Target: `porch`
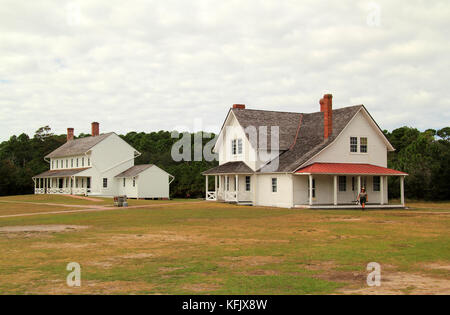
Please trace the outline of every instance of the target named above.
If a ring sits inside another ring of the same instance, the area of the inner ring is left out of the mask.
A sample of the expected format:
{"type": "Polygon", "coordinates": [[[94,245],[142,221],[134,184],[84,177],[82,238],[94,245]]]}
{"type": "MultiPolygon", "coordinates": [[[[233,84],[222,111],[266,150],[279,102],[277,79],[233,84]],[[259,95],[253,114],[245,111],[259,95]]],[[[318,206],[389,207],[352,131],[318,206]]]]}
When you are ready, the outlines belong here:
{"type": "Polygon", "coordinates": [[[88,195],[91,191],[91,177],[85,176],[81,176],[73,175],[82,172],[79,170],[67,170],[63,171],[48,171],[33,177],[34,185],[34,194],[61,194],[84,195],[88,195]]]}
{"type": "Polygon", "coordinates": [[[365,188],[367,195],[367,199],[366,208],[404,208],[405,204],[404,199],[404,179],[407,174],[402,172],[386,168],[368,164],[324,163],[316,163],[297,171],[294,176],[294,208],[301,208],[324,209],[341,209],[362,208],[358,201],[358,196],[361,188],[365,188]],[[388,176],[395,176],[399,177],[400,189],[400,204],[389,204],[388,191],[388,176]]]}
{"type": "Polygon", "coordinates": [[[254,175],[248,174],[229,174],[225,175],[205,175],[205,181],[206,201],[217,201],[234,203],[252,205],[254,202],[254,187],[253,187],[255,180],[251,180],[254,175]],[[214,178],[213,190],[211,190],[209,179],[210,176],[214,178]]]}

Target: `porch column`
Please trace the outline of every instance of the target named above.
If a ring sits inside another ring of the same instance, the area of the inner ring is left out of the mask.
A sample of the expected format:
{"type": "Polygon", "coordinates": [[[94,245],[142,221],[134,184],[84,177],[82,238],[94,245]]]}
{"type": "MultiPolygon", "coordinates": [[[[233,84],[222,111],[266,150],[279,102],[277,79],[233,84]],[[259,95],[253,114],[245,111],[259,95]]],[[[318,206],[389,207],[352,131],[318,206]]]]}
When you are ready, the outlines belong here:
{"type": "Polygon", "coordinates": [[[358,176],[358,196],[361,191],[361,176],[358,176]]]}
{"type": "Polygon", "coordinates": [[[235,186],[236,198],[236,202],[238,202],[239,198],[238,199],[239,189],[239,184],[238,175],[235,175],[235,186]]]}
{"type": "Polygon", "coordinates": [[[380,204],[383,205],[384,203],[384,182],[385,176],[380,176],[380,204]]]}
{"type": "Polygon", "coordinates": [[[313,177],[310,173],[309,178],[309,205],[312,206],[313,202],[313,177]]]}
{"type": "Polygon", "coordinates": [[[257,188],[257,176],[255,175],[254,174],[251,178],[252,193],[253,197],[253,202],[252,200],[254,207],[256,204],[257,188]]]}
{"type": "Polygon", "coordinates": [[[207,201],[208,197],[208,175],[206,175],[205,178],[205,198],[207,201]]]}
{"type": "Polygon", "coordinates": [[[336,206],[338,204],[337,199],[337,175],[334,175],[333,178],[333,185],[334,201],[334,205],[336,206]]]}
{"type": "Polygon", "coordinates": [[[406,177],[402,176],[400,178],[400,189],[401,201],[401,205],[403,206],[405,205],[404,192],[404,178],[406,177]]]}
{"type": "Polygon", "coordinates": [[[35,191],[36,193],[37,185],[37,179],[34,179],[34,185],[35,191]]]}
{"type": "Polygon", "coordinates": [[[218,187],[217,183],[218,185],[218,180],[217,175],[214,176],[215,182],[215,187],[216,199],[217,197],[217,185],[218,187]]]}

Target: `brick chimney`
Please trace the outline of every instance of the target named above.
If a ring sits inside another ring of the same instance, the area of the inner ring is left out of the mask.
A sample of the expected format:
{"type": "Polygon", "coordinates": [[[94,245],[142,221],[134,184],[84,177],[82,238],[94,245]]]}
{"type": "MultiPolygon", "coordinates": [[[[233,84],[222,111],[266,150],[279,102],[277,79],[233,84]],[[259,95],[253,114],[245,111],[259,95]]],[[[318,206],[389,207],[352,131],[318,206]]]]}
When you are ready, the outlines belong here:
{"type": "Polygon", "coordinates": [[[245,109],[245,104],[233,104],[232,108],[235,109],[245,109]]]}
{"type": "Polygon", "coordinates": [[[74,138],[74,128],[67,128],[67,141],[72,141],[74,138]]]}
{"type": "Polygon", "coordinates": [[[332,94],[325,94],[323,98],[320,101],[320,111],[324,113],[324,139],[327,139],[332,133],[332,94]]]}
{"type": "Polygon", "coordinates": [[[91,126],[92,126],[91,130],[92,130],[91,134],[93,135],[91,136],[98,136],[99,134],[99,123],[97,122],[92,122],[91,126]]]}

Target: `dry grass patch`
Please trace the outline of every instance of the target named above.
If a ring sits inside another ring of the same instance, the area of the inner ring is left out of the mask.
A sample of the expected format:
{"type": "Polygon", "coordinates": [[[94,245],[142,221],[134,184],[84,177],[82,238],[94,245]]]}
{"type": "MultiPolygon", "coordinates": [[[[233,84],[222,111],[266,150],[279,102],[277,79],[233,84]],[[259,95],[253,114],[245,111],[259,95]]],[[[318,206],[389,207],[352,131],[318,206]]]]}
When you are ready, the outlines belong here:
{"type": "Polygon", "coordinates": [[[88,226],[72,225],[32,225],[28,226],[10,226],[0,227],[0,233],[17,233],[48,232],[53,233],[58,232],[71,232],[75,230],[79,230],[88,228],[88,226]]]}

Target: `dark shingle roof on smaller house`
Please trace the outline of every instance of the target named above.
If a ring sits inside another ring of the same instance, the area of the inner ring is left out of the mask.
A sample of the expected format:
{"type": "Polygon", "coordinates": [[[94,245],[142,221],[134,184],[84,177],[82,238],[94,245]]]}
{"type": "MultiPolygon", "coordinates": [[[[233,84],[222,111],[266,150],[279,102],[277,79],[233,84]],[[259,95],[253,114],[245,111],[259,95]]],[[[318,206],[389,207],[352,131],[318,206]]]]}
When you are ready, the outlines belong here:
{"type": "Polygon", "coordinates": [[[136,165],[115,176],[117,178],[127,178],[136,176],[147,169],[153,166],[153,164],[143,164],[141,165],[136,165]]]}
{"type": "Polygon", "coordinates": [[[97,144],[113,134],[113,132],[107,133],[96,136],[91,136],[77,139],[69,141],[64,144],[44,157],[48,158],[53,158],[71,156],[84,154],[86,152],[97,144]]]}
{"type": "Polygon", "coordinates": [[[90,168],[79,168],[77,169],[73,169],[53,170],[49,170],[35,176],[32,178],[37,178],[56,177],[66,177],[73,176],[79,173],[88,169],[90,168]]]}
{"type": "Polygon", "coordinates": [[[218,166],[210,169],[202,173],[204,175],[225,174],[251,174],[255,172],[245,163],[241,161],[237,161],[235,162],[228,162],[218,166]]]}

